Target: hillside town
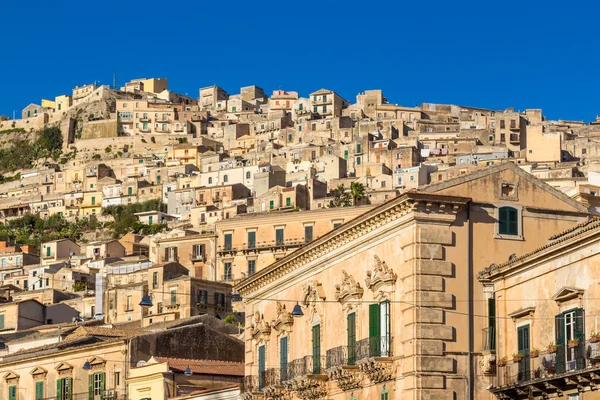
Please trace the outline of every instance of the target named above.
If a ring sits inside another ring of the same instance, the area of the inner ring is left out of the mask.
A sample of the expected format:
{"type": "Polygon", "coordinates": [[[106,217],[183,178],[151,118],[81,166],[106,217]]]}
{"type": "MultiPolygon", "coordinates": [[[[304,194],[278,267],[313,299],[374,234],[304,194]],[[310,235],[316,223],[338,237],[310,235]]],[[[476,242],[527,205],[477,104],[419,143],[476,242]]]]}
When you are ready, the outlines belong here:
{"type": "Polygon", "coordinates": [[[490,109],[450,104],[399,105],[389,102],[381,89],[367,90],[348,100],[329,88],[306,93],[246,86],[233,95],[216,85],[204,87],[191,96],[170,90],[168,78],[140,78],[118,85],[87,84],[25,106],[18,117],[0,116],[0,399],[75,400],[260,399],[264,400],[519,399],[600,399],[600,118],[590,122],[546,119],[541,109],[490,109]]]}

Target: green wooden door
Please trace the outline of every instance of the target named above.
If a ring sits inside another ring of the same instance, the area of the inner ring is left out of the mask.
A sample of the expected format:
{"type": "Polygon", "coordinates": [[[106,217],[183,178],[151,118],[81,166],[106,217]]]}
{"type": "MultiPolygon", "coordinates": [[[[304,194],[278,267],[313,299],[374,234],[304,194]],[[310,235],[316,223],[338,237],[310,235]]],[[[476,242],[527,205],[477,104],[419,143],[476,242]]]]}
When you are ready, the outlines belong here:
{"type": "Polygon", "coordinates": [[[495,321],[496,317],[495,306],[495,299],[491,297],[488,301],[488,335],[487,339],[488,343],[488,350],[495,350],[496,341],[495,338],[495,321]]]}
{"type": "Polygon", "coordinates": [[[17,400],[17,387],[15,386],[9,386],[8,389],[8,400],[17,400]]]}
{"type": "Polygon", "coordinates": [[[258,347],[258,379],[259,391],[263,388],[265,381],[265,346],[263,345],[258,347]]]}
{"type": "Polygon", "coordinates": [[[312,327],[312,354],[313,358],[312,373],[315,374],[320,374],[321,366],[321,360],[320,337],[320,325],[317,324],[312,327]]]}
{"type": "Polygon", "coordinates": [[[288,336],[280,338],[280,384],[287,380],[287,376],[288,354],[288,336]]]}
{"type": "Polygon", "coordinates": [[[556,372],[560,373],[565,371],[565,358],[566,354],[565,349],[566,345],[565,340],[565,322],[563,314],[559,314],[555,316],[555,340],[557,348],[555,359],[555,364],[556,372]]]}
{"type": "Polygon", "coordinates": [[[43,381],[39,381],[35,383],[35,398],[36,400],[40,400],[44,399],[44,383],[43,381]]]}

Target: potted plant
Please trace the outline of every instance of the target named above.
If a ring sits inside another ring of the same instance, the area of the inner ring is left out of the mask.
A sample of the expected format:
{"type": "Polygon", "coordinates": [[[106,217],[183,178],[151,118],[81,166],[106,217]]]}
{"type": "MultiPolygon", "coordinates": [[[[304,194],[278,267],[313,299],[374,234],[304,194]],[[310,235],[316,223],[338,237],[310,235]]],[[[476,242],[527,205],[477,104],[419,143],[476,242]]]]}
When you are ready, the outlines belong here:
{"type": "Polygon", "coordinates": [[[577,347],[579,344],[579,339],[572,339],[568,341],[568,347],[571,348],[577,347]]]}
{"type": "Polygon", "coordinates": [[[523,356],[521,353],[513,353],[513,362],[520,362],[522,360],[523,356]]]}
{"type": "Polygon", "coordinates": [[[536,348],[533,348],[530,352],[529,354],[530,358],[537,358],[539,356],[540,350],[536,348]]]}
{"type": "Polygon", "coordinates": [[[548,344],[547,349],[548,353],[556,353],[557,351],[557,345],[555,343],[551,342],[552,343],[548,344]]]}
{"type": "Polygon", "coordinates": [[[590,341],[591,343],[595,343],[600,342],[600,332],[592,332],[590,336],[590,341]]]}
{"type": "Polygon", "coordinates": [[[496,364],[498,367],[502,367],[506,366],[507,362],[507,358],[505,357],[501,357],[503,358],[498,359],[496,363],[496,364]]]}

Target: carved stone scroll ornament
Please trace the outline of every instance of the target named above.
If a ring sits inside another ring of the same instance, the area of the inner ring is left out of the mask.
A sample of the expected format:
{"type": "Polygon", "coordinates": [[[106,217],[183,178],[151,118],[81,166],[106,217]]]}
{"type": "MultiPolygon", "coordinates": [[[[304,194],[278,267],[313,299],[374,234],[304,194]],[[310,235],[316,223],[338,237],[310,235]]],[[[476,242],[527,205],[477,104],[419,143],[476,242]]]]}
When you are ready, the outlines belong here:
{"type": "Polygon", "coordinates": [[[278,386],[268,386],[263,389],[263,393],[266,400],[284,400],[291,399],[291,394],[284,387],[278,386]]]}
{"type": "Polygon", "coordinates": [[[277,319],[273,320],[271,324],[272,328],[279,332],[290,332],[294,322],[294,319],[290,312],[287,311],[285,304],[282,304],[279,302],[276,303],[277,311],[277,319]]]}
{"type": "Polygon", "coordinates": [[[251,333],[253,338],[258,341],[263,341],[263,342],[268,340],[271,333],[271,327],[269,323],[265,322],[264,316],[257,311],[253,318],[253,322],[251,328],[251,333]]]}
{"type": "Polygon", "coordinates": [[[361,372],[368,376],[371,381],[376,384],[394,379],[393,378],[393,368],[391,362],[377,361],[373,358],[368,358],[358,363],[361,372]]]}
{"type": "Polygon", "coordinates": [[[333,381],[335,381],[340,389],[344,391],[355,389],[361,387],[361,383],[362,377],[359,369],[346,369],[340,366],[334,367],[327,370],[328,378],[333,381]]]}
{"type": "Polygon", "coordinates": [[[287,389],[295,392],[297,398],[304,400],[318,400],[326,398],[327,394],[327,386],[325,381],[313,379],[310,379],[306,377],[301,377],[288,381],[285,384],[287,389]]]}
{"type": "Polygon", "coordinates": [[[393,271],[392,269],[388,267],[385,261],[381,261],[378,256],[374,256],[375,260],[375,264],[372,271],[367,271],[367,277],[365,280],[366,286],[375,293],[376,292],[380,291],[380,289],[386,289],[386,291],[392,291],[395,283],[397,279],[397,275],[393,271]]]}
{"type": "Polygon", "coordinates": [[[364,290],[358,282],[350,275],[344,270],[342,269],[343,279],[341,284],[336,285],[335,299],[343,305],[345,305],[349,302],[360,300],[362,297],[364,290]]]}
{"type": "Polygon", "coordinates": [[[321,301],[326,299],[326,297],[322,284],[314,280],[311,280],[304,285],[303,289],[303,293],[301,302],[304,307],[308,309],[308,313],[309,321],[311,321],[317,312],[316,305],[321,301]]]}

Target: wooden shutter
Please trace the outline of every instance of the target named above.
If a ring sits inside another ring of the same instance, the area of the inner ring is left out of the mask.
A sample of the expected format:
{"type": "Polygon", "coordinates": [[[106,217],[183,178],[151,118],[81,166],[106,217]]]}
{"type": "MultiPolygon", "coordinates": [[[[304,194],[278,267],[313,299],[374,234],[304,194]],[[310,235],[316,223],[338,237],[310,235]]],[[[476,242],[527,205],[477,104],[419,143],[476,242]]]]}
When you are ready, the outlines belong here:
{"type": "Polygon", "coordinates": [[[63,380],[64,379],[60,379],[55,382],[57,382],[56,395],[56,399],[59,400],[64,400],[62,394],[61,388],[63,380]]]}
{"type": "Polygon", "coordinates": [[[39,381],[37,382],[36,383],[35,391],[36,395],[36,400],[42,400],[44,397],[44,383],[43,381],[39,381]]]}
{"type": "Polygon", "coordinates": [[[252,231],[250,232],[248,232],[248,247],[250,248],[254,248],[256,245],[256,232],[252,231]]]}
{"type": "Polygon", "coordinates": [[[381,332],[380,331],[380,308],[379,304],[370,304],[369,307],[369,356],[379,356],[379,351],[380,347],[379,344],[381,332]]]}
{"type": "Polygon", "coordinates": [[[262,388],[264,384],[265,364],[265,346],[263,345],[258,347],[258,360],[259,384],[259,388],[262,388]]]}
{"type": "Polygon", "coordinates": [[[495,321],[496,319],[495,300],[493,297],[488,300],[488,344],[489,350],[495,350],[495,321]]]}
{"type": "Polygon", "coordinates": [[[530,360],[529,356],[530,348],[530,325],[525,325],[518,328],[517,333],[518,338],[517,349],[519,354],[524,355],[520,362],[519,360],[518,368],[519,380],[521,381],[530,379],[530,360]]]}
{"type": "Polygon", "coordinates": [[[501,207],[499,210],[499,233],[502,234],[507,234],[508,232],[508,209],[505,207],[501,207]]]}
{"type": "Polygon", "coordinates": [[[519,234],[518,221],[518,212],[516,209],[512,208],[507,208],[508,220],[508,233],[512,235],[517,235],[519,234]]]}
{"type": "Polygon", "coordinates": [[[585,319],[584,310],[581,308],[575,310],[575,337],[580,340],[576,352],[576,368],[581,369],[585,368],[585,319]]]}
{"type": "Polygon", "coordinates": [[[169,248],[167,248],[169,247],[165,248],[164,257],[164,262],[169,261],[169,248]]]}
{"type": "Polygon", "coordinates": [[[347,315],[347,331],[348,337],[347,335],[348,358],[348,365],[355,365],[356,355],[356,318],[355,312],[347,315]]]}
{"type": "Polygon", "coordinates": [[[563,314],[559,314],[555,316],[555,335],[557,348],[556,357],[556,372],[561,373],[565,371],[565,344],[565,322],[563,314]]]}
{"type": "Polygon", "coordinates": [[[105,382],[105,374],[106,373],[102,372],[100,374],[100,390],[102,397],[103,398],[104,398],[105,382]]]}
{"type": "Polygon", "coordinates": [[[0,316],[0,329],[4,329],[4,316],[2,313],[0,316]]]}
{"type": "Polygon", "coordinates": [[[320,348],[320,325],[317,324],[312,327],[312,343],[313,366],[312,374],[320,374],[320,359],[321,355],[320,348]]]}
{"type": "Polygon", "coordinates": [[[287,375],[288,353],[288,336],[280,338],[280,381],[282,382],[287,380],[287,375]]]}
{"type": "Polygon", "coordinates": [[[276,244],[279,245],[283,245],[284,239],[284,230],[282,229],[277,229],[276,232],[276,244]]]}
{"type": "Polygon", "coordinates": [[[16,386],[9,386],[8,388],[8,392],[9,400],[16,400],[16,386]]]}
{"type": "Polygon", "coordinates": [[[178,249],[177,247],[173,247],[174,261],[178,261],[178,249]]]}
{"type": "Polygon", "coordinates": [[[88,376],[88,385],[89,383],[88,396],[89,400],[94,400],[94,378],[95,374],[91,374],[89,375],[88,376]]]}

